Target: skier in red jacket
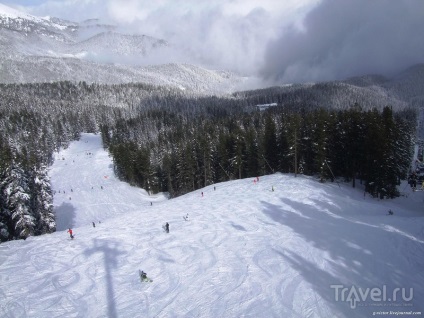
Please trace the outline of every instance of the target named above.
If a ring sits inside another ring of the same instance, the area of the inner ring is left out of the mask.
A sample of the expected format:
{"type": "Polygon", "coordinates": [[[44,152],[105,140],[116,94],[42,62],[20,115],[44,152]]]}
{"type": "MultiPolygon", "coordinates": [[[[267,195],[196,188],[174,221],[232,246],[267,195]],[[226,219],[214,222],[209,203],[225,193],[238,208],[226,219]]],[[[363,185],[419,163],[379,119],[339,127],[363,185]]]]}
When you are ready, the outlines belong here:
{"type": "Polygon", "coordinates": [[[69,228],[67,232],[70,234],[70,238],[73,239],[74,238],[73,233],[71,228],[69,228]]]}

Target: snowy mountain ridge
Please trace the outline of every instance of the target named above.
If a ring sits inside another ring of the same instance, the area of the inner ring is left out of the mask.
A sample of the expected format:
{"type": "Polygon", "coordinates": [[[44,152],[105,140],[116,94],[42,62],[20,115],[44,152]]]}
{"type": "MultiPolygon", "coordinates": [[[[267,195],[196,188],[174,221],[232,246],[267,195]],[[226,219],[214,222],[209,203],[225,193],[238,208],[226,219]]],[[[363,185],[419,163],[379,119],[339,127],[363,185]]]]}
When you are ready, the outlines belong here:
{"type": "Polygon", "coordinates": [[[61,229],[56,233],[0,244],[0,316],[5,317],[51,317],[55,316],[114,317],[242,317],[367,317],[388,311],[387,317],[398,316],[405,312],[418,314],[423,311],[424,220],[422,214],[423,192],[412,192],[409,187],[401,186],[404,196],[390,201],[381,201],[363,195],[362,191],[343,184],[321,183],[311,177],[276,174],[261,177],[255,182],[250,178],[215,184],[171,200],[156,196],[124,184],[113,177],[110,160],[100,144],[99,136],[84,133],[80,139],[58,153],[50,174],[55,192],[54,203],[61,229]],[[153,282],[140,282],[138,270],[144,270],[153,282]],[[76,239],[71,240],[65,229],[72,225],[76,239]],[[165,233],[161,227],[167,221],[170,225],[170,234],[165,233]],[[398,287],[396,301],[392,296],[398,287]]]}
{"type": "Polygon", "coordinates": [[[147,35],[125,34],[118,32],[116,26],[102,24],[97,18],[80,23],[65,21],[55,18],[43,18],[35,17],[0,4],[0,83],[23,83],[65,81],[81,81],[111,84],[134,82],[142,82],[157,85],[167,85],[203,94],[228,93],[247,79],[233,73],[210,70],[199,66],[166,62],[169,56],[176,56],[181,60],[189,60],[183,53],[163,39],[158,39],[147,35]]]}
{"type": "Polygon", "coordinates": [[[32,20],[35,22],[40,22],[42,19],[36,17],[26,13],[21,12],[5,5],[0,3],[0,16],[4,18],[4,17],[14,19],[23,19],[32,20]]]}
{"type": "Polygon", "coordinates": [[[71,34],[76,31],[77,25],[73,23],[55,18],[46,17],[46,18],[37,17],[11,8],[0,3],[0,26],[2,29],[9,30],[16,32],[21,32],[27,35],[32,33],[51,38],[60,42],[71,41],[71,34]]]}
{"type": "MultiPolygon", "coordinates": [[[[51,18],[49,17],[39,17],[20,11],[0,3],[0,18],[1,16],[3,21],[6,17],[6,19],[17,20],[24,21],[22,20],[27,20],[28,22],[39,23],[50,23],[51,18]]],[[[65,26],[60,24],[56,24],[56,27],[60,29],[64,29],[65,26]]],[[[56,19],[56,21],[60,21],[62,20],[56,19]]]]}
{"type": "MultiPolygon", "coordinates": [[[[224,94],[265,86],[263,80],[250,75],[247,76],[224,70],[212,70],[200,65],[195,65],[195,61],[188,53],[165,40],[142,34],[127,34],[119,32],[118,26],[103,24],[99,19],[90,19],[80,23],[67,21],[52,17],[41,18],[24,13],[0,4],[0,83],[31,83],[65,81],[110,84],[137,82],[168,86],[200,94],[224,94]]],[[[424,105],[423,89],[424,85],[424,76],[418,64],[401,73],[388,77],[377,75],[367,75],[351,78],[344,81],[334,81],[322,84],[339,86],[324,93],[307,103],[332,104],[343,104],[347,108],[356,101],[367,102],[366,108],[383,105],[391,105],[401,110],[408,106],[420,107],[424,105]],[[325,100],[327,93],[331,101],[325,100]]],[[[315,95],[316,89],[321,83],[296,85],[296,87],[284,87],[290,93],[294,90],[309,90],[305,95],[315,95]]]]}
{"type": "MultiPolygon", "coordinates": [[[[16,10],[0,4],[0,26],[3,34],[8,36],[12,44],[19,33],[34,41],[26,41],[26,45],[30,45],[42,48],[49,44],[51,50],[57,55],[64,54],[78,54],[86,52],[94,54],[98,54],[109,48],[114,48],[118,56],[131,53],[136,54],[145,55],[148,49],[157,48],[168,45],[166,41],[143,35],[128,35],[119,33],[113,30],[117,27],[109,25],[100,24],[98,20],[92,20],[81,23],[66,21],[56,18],[49,17],[45,18],[39,18],[16,10]]],[[[15,47],[17,56],[23,53],[19,47],[15,47]]],[[[49,51],[46,50],[37,54],[49,56],[49,51]]]]}

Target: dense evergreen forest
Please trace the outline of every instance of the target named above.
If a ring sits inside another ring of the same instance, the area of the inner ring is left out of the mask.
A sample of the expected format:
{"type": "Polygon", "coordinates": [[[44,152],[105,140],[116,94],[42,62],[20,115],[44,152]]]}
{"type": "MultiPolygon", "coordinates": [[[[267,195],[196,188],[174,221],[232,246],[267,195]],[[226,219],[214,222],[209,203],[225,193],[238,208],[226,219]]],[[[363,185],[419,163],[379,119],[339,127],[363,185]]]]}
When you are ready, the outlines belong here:
{"type": "Polygon", "coordinates": [[[405,177],[410,164],[412,133],[411,127],[401,114],[394,115],[388,106],[381,113],[376,110],[362,111],[357,104],[345,111],[319,108],[307,111],[303,110],[293,111],[278,107],[262,112],[241,113],[227,116],[199,116],[191,120],[172,112],[160,111],[148,112],[126,121],[118,121],[114,127],[102,127],[102,139],[114,158],[116,174],[122,179],[153,192],[166,191],[173,196],[180,195],[217,182],[256,176],[276,172],[297,172],[309,175],[315,175],[323,181],[341,177],[346,181],[352,181],[353,187],[358,179],[364,182],[366,191],[375,196],[392,198],[398,195],[396,187],[400,179],[405,177]]]}
{"type": "MultiPolygon", "coordinates": [[[[288,97],[285,90],[279,95],[268,95],[268,90],[238,93],[228,96],[201,96],[176,89],[139,84],[105,85],[63,82],[57,83],[0,85],[0,241],[6,241],[55,231],[55,220],[52,203],[52,192],[47,172],[55,151],[77,139],[82,132],[101,133],[104,147],[110,149],[116,174],[123,180],[152,192],[167,191],[174,197],[213,183],[239,178],[253,177],[279,171],[314,175],[322,181],[338,179],[355,184],[357,179],[365,184],[366,191],[374,196],[392,198],[398,195],[396,185],[406,176],[410,162],[415,125],[415,111],[407,108],[394,111],[390,106],[374,108],[346,100],[344,107],[335,108],[316,101],[306,89],[288,97]],[[278,105],[265,111],[257,111],[255,104],[277,101],[278,105]]],[[[320,95],[324,96],[329,87],[324,87],[320,95]]]]}

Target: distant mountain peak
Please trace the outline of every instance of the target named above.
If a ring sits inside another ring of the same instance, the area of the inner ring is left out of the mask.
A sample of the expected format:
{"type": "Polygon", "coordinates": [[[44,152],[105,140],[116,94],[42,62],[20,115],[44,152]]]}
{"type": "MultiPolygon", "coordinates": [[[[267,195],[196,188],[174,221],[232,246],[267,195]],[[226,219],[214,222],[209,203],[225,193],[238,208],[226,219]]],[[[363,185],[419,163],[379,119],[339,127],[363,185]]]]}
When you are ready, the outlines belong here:
{"type": "Polygon", "coordinates": [[[238,75],[209,70],[202,67],[186,64],[161,64],[169,62],[168,56],[178,56],[178,60],[185,59],[184,52],[179,51],[166,40],[144,34],[126,33],[119,30],[118,26],[107,24],[101,19],[95,18],[86,20],[80,23],[68,21],[50,16],[41,18],[25,13],[0,3],[0,70],[0,83],[23,83],[61,81],[65,80],[104,83],[115,83],[142,82],[157,85],[176,87],[200,93],[227,93],[245,79],[238,75]]]}
{"type": "Polygon", "coordinates": [[[31,20],[37,22],[41,22],[46,20],[43,18],[37,17],[21,11],[17,10],[13,8],[0,3],[0,17],[4,17],[12,19],[20,19],[31,20]]]}

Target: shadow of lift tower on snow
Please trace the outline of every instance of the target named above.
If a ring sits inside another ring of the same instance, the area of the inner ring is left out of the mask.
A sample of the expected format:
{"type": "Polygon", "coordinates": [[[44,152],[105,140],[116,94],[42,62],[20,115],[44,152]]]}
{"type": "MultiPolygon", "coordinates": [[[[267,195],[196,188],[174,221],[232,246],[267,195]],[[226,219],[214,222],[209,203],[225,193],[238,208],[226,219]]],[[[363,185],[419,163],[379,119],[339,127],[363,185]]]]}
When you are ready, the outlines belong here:
{"type": "Polygon", "coordinates": [[[117,316],[115,300],[114,290],[112,278],[112,269],[117,267],[117,259],[120,254],[124,254],[124,252],[118,249],[118,243],[109,241],[105,241],[94,239],[94,246],[91,248],[86,250],[84,253],[87,257],[99,252],[103,253],[104,257],[104,266],[106,274],[106,283],[107,285],[106,296],[108,311],[108,317],[112,318],[116,318],[117,316]]]}

